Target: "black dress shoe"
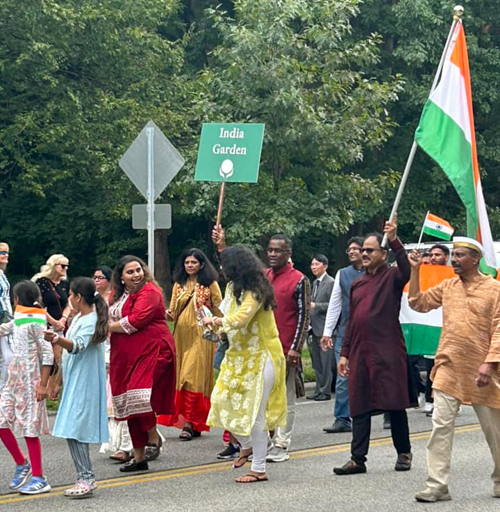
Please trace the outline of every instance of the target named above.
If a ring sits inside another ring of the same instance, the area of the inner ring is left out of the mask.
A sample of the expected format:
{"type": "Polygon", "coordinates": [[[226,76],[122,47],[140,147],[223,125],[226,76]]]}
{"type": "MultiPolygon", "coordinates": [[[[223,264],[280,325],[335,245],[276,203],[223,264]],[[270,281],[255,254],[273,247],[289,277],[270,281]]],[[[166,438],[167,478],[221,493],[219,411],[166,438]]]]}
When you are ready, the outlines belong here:
{"type": "Polygon", "coordinates": [[[412,455],[411,451],[408,453],[404,453],[398,454],[397,462],[396,462],[395,466],[395,470],[398,471],[407,471],[411,469],[412,455]]]}
{"type": "Polygon", "coordinates": [[[127,472],[144,471],[149,469],[149,467],[147,461],[136,462],[135,459],[133,459],[120,467],[120,472],[127,472]]]}
{"type": "Polygon", "coordinates": [[[162,445],[162,439],[159,435],[158,437],[159,439],[158,444],[148,443],[145,448],[145,460],[148,461],[152,461],[158,458],[160,454],[162,445]]]}
{"type": "Polygon", "coordinates": [[[307,401],[308,400],[312,400],[317,399],[315,398],[319,395],[317,394],[313,394],[315,395],[306,396],[307,401]]]}
{"type": "Polygon", "coordinates": [[[383,429],[389,430],[391,427],[390,415],[388,413],[384,413],[383,420],[383,429]]]}
{"type": "Polygon", "coordinates": [[[364,463],[357,463],[351,459],[343,466],[334,468],[334,473],[338,475],[348,475],[355,474],[366,473],[367,469],[364,463]]]}
{"type": "Polygon", "coordinates": [[[327,427],[322,429],[326,433],[345,433],[352,432],[352,426],[342,421],[336,420],[332,426],[333,427],[327,427]]]}
{"type": "Polygon", "coordinates": [[[331,395],[323,394],[318,394],[314,399],[314,401],[327,401],[331,400],[331,395]]]}

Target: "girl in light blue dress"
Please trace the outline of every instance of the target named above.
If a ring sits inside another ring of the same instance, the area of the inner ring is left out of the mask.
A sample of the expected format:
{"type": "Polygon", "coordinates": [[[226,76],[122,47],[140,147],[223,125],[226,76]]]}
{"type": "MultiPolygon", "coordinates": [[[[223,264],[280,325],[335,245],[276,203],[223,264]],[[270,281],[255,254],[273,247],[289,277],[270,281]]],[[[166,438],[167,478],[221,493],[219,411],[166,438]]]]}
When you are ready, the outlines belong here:
{"type": "Polygon", "coordinates": [[[63,337],[52,331],[45,331],[45,338],[53,344],[58,345],[65,349],[62,360],[63,392],[53,432],[54,436],[67,439],[71,455],[77,471],[77,481],[75,486],[65,491],[65,496],[72,498],[89,497],[97,486],[89,455],[89,443],[102,443],[108,441],[108,435],[106,397],[106,377],[104,345],[108,332],[108,306],[96,290],[93,280],[84,277],[74,279],[71,283],[69,300],[72,308],[79,313],[73,320],[67,334],[63,337]]]}

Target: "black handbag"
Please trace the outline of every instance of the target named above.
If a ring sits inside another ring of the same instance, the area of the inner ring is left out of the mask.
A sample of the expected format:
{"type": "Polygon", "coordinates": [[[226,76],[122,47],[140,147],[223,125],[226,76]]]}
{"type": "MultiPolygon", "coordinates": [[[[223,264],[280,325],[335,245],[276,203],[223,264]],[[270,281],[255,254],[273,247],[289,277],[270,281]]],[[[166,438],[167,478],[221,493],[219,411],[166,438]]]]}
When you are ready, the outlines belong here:
{"type": "Polygon", "coordinates": [[[0,312],[0,324],[8,323],[14,319],[14,316],[10,313],[7,311],[5,310],[0,312]]]}

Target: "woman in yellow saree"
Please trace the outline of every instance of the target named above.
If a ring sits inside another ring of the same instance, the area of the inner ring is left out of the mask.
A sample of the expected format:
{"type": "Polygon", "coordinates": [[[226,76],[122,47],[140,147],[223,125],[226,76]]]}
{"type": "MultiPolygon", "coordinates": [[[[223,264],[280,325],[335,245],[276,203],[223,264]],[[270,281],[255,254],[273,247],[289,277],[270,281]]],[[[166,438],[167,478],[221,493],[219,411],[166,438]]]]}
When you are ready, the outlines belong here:
{"type": "Polygon", "coordinates": [[[174,272],[174,284],[170,306],[167,315],[175,322],[174,336],[176,348],[176,382],[175,415],[159,415],[158,423],[168,426],[175,426],[182,429],[180,440],[187,441],[200,436],[202,431],[209,431],[206,421],[210,406],[210,396],[213,386],[213,361],[216,345],[211,341],[204,339],[201,318],[203,308],[208,308],[213,315],[222,316],[219,307],[222,300],[221,292],[217,281],[218,273],[202,251],[194,248],[186,251],[182,254],[174,272]]]}

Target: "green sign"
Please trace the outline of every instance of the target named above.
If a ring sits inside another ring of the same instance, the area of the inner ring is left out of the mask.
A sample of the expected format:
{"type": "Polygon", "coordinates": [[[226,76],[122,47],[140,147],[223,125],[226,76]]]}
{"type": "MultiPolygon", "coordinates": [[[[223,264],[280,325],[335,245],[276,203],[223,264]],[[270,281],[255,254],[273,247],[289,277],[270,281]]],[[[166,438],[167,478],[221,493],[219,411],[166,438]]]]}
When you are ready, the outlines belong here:
{"type": "Polygon", "coordinates": [[[226,123],[222,124],[206,123],[202,127],[201,137],[195,174],[195,181],[238,182],[257,182],[264,130],[264,124],[236,124],[226,123]]]}

